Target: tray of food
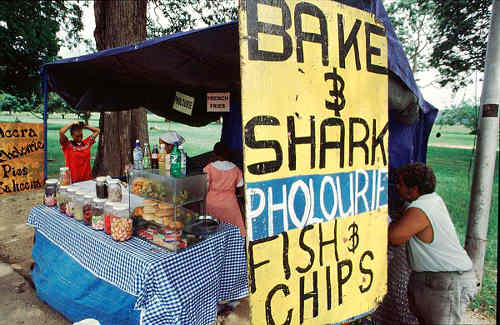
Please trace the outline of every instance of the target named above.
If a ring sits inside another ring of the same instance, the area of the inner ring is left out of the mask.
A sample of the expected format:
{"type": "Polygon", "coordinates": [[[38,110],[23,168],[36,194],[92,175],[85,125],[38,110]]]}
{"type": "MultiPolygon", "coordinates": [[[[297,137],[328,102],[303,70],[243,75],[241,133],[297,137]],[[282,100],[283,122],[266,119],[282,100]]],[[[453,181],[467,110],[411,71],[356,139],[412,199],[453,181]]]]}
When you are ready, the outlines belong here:
{"type": "Polygon", "coordinates": [[[161,225],[151,222],[138,219],[134,229],[134,235],[139,238],[147,241],[157,246],[165,248],[170,251],[175,252],[186,248],[202,240],[203,238],[194,234],[183,233],[182,230],[173,230],[161,225]]]}

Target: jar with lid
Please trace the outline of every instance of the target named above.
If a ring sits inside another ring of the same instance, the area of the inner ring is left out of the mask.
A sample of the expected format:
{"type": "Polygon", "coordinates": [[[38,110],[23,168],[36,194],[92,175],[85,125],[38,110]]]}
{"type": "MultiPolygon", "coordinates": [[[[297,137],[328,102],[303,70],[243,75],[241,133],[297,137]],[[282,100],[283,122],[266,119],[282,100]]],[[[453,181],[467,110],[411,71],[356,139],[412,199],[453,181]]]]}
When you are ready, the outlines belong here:
{"type": "Polygon", "coordinates": [[[133,221],[130,217],[129,208],[128,204],[119,203],[114,205],[112,218],[111,219],[111,234],[113,239],[117,241],[125,241],[131,238],[133,231],[133,221]]]}
{"type": "Polygon", "coordinates": [[[86,193],[82,191],[77,191],[75,194],[72,206],[71,207],[72,213],[75,219],[79,221],[83,221],[83,206],[85,202],[85,197],[84,197],[86,193]]]}
{"type": "Polygon", "coordinates": [[[67,186],[72,184],[71,175],[71,173],[69,167],[62,167],[60,168],[59,177],[59,185],[62,186],[67,186]]]}
{"type": "Polygon", "coordinates": [[[92,203],[94,198],[93,195],[88,194],[84,196],[84,203],[82,208],[83,216],[83,220],[85,225],[91,226],[92,222],[92,203]]]}
{"type": "Polygon", "coordinates": [[[47,206],[55,206],[57,203],[56,195],[57,191],[57,186],[58,182],[57,179],[47,179],[45,183],[45,185],[44,204],[47,206]]]}
{"type": "Polygon", "coordinates": [[[106,177],[102,176],[100,176],[96,178],[96,194],[97,198],[103,199],[107,199],[108,198],[108,194],[106,181],[106,177]]]}
{"type": "Polygon", "coordinates": [[[66,214],[66,216],[72,217],[74,216],[72,207],[74,203],[76,196],[77,189],[73,187],[68,187],[67,192],[66,214]]]}
{"type": "Polygon", "coordinates": [[[68,199],[68,195],[67,191],[69,187],[70,186],[59,186],[57,193],[57,202],[59,209],[61,213],[66,213],[66,206],[68,199]]]}
{"type": "Polygon", "coordinates": [[[94,198],[92,204],[92,228],[96,230],[104,230],[104,206],[106,202],[106,199],[94,198]]]}
{"type": "Polygon", "coordinates": [[[112,202],[121,202],[122,200],[122,191],[120,183],[121,182],[117,179],[110,179],[108,182],[108,200],[112,202]]]}
{"type": "Polygon", "coordinates": [[[106,234],[110,235],[111,233],[111,219],[114,213],[113,209],[115,204],[117,204],[117,202],[106,201],[104,205],[104,230],[106,234]]]}

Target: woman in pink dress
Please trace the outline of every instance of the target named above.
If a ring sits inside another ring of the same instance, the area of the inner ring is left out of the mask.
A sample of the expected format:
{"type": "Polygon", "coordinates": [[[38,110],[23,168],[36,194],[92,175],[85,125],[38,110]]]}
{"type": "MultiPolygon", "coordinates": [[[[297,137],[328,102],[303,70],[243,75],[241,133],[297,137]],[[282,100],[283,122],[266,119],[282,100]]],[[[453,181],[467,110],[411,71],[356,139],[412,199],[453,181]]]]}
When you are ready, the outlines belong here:
{"type": "Polygon", "coordinates": [[[216,160],[206,166],[203,170],[207,173],[209,186],[206,201],[206,206],[207,214],[217,218],[222,221],[230,223],[236,226],[240,229],[242,236],[246,236],[246,231],[242,216],[235,193],[236,189],[244,186],[242,171],[233,163],[227,160],[228,155],[228,151],[226,147],[221,141],[214,145],[214,151],[216,160]]]}

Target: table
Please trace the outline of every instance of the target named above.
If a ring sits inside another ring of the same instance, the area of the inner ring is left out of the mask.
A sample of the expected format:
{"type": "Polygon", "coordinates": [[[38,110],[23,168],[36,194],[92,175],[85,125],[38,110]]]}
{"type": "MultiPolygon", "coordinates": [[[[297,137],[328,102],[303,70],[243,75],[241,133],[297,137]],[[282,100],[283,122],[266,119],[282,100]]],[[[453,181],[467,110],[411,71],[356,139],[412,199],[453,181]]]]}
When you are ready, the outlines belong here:
{"type": "MultiPolygon", "coordinates": [[[[134,237],[125,242],[116,242],[102,231],[96,231],[61,213],[55,207],[37,206],[30,211],[27,224],[35,228],[36,232],[67,255],[87,272],[126,295],[135,297],[134,309],[140,311],[140,324],[211,324],[216,318],[216,303],[221,300],[237,299],[248,295],[248,288],[244,240],[241,236],[238,229],[232,225],[223,223],[218,231],[203,241],[178,253],[174,253],[143,240],[134,237]]],[[[34,260],[37,265],[37,256],[34,249],[34,260]]]]}

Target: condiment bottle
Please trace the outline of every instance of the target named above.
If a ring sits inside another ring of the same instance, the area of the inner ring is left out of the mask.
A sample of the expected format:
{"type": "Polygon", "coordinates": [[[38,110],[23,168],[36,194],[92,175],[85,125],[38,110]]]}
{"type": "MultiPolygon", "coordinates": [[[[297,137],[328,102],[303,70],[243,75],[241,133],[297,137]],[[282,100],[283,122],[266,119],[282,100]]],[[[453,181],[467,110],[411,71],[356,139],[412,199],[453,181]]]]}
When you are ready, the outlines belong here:
{"type": "Polygon", "coordinates": [[[67,186],[72,184],[71,175],[71,171],[70,173],[69,167],[62,167],[60,168],[59,177],[59,185],[62,186],[67,186]]]}
{"type": "Polygon", "coordinates": [[[111,179],[109,180],[108,181],[108,200],[112,202],[121,202],[122,200],[122,190],[119,179],[111,179]]]}
{"type": "Polygon", "coordinates": [[[74,196],[74,198],[73,203],[71,207],[71,211],[75,219],[79,221],[83,221],[83,207],[85,200],[84,195],[85,197],[86,193],[82,191],[77,191],[74,196]]]}
{"type": "Polygon", "coordinates": [[[123,204],[115,204],[113,208],[113,215],[111,219],[111,234],[113,239],[119,241],[125,241],[131,238],[133,231],[133,222],[129,215],[129,208],[128,204],[123,204]]]}
{"type": "Polygon", "coordinates": [[[106,181],[106,177],[102,176],[100,176],[96,178],[96,196],[101,199],[106,199],[108,196],[107,186],[106,181]]]}
{"type": "Polygon", "coordinates": [[[92,204],[92,228],[96,230],[104,230],[104,206],[106,202],[106,199],[94,198],[92,204]]]}
{"type": "Polygon", "coordinates": [[[56,197],[58,180],[56,179],[47,179],[45,183],[45,185],[44,204],[47,206],[55,206],[57,203],[57,199],[56,197]]]}
{"type": "Polygon", "coordinates": [[[73,217],[73,211],[72,207],[74,204],[75,197],[77,192],[76,188],[70,187],[67,190],[67,198],[66,211],[66,215],[70,217],[73,217]]]}
{"type": "Polygon", "coordinates": [[[67,186],[59,186],[57,194],[57,201],[59,209],[61,213],[66,213],[66,207],[68,199],[68,195],[67,191],[69,187],[67,186]]]}
{"type": "Polygon", "coordinates": [[[82,210],[83,210],[83,220],[85,225],[91,226],[92,220],[92,202],[94,198],[92,195],[89,194],[84,196],[84,202],[82,210]]]}

